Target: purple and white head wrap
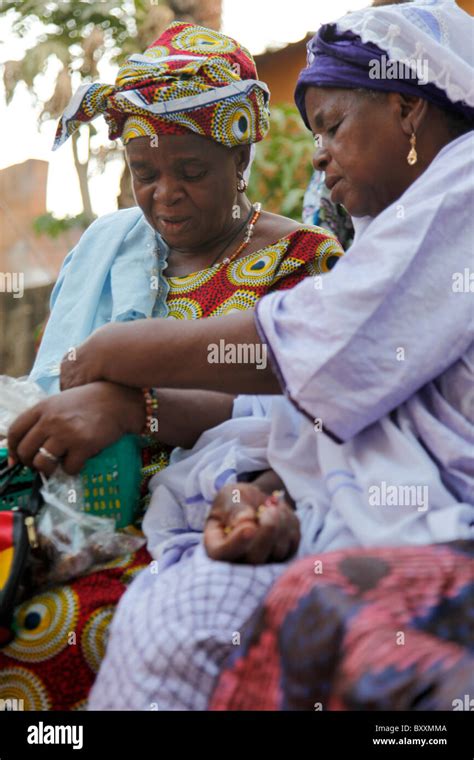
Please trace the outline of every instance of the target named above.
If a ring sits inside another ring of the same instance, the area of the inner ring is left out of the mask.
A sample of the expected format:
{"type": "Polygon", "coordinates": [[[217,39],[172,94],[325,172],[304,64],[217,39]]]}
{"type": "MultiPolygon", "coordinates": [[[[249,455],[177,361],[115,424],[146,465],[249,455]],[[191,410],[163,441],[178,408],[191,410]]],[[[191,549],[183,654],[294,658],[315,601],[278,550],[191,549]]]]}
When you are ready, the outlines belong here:
{"type": "Polygon", "coordinates": [[[364,88],[386,92],[394,92],[421,97],[444,110],[459,114],[474,121],[474,82],[472,36],[474,32],[474,19],[449,0],[419,0],[408,4],[371,8],[349,14],[335,23],[323,25],[307,46],[308,54],[307,67],[300,73],[295,92],[295,101],[305,123],[309,128],[305,105],[305,94],[308,87],[364,88]]]}

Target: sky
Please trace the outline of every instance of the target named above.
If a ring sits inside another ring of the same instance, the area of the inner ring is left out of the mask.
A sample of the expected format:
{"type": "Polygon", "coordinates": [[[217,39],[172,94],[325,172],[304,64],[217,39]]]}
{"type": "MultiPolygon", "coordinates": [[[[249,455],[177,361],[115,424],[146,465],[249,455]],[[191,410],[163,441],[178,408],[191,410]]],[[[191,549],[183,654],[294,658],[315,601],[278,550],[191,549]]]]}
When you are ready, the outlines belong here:
{"type": "MultiPolygon", "coordinates": [[[[35,108],[25,86],[19,86],[11,104],[6,108],[2,74],[0,84],[0,109],[2,129],[0,144],[0,169],[33,158],[49,161],[47,197],[47,209],[59,218],[80,213],[82,206],[73,161],[70,141],[52,154],[51,147],[56,127],[55,122],[49,121],[38,128],[39,108],[35,108]]],[[[316,30],[320,24],[334,20],[348,11],[358,9],[368,4],[367,0],[269,0],[224,0],[222,31],[234,37],[254,54],[258,54],[270,45],[290,43],[302,38],[307,32],[316,30]]],[[[103,174],[93,178],[90,183],[93,209],[99,215],[114,211],[122,167],[121,161],[110,162],[103,174]]],[[[21,59],[34,38],[17,41],[9,33],[9,20],[0,17],[0,62],[21,59]]],[[[41,98],[48,99],[54,90],[54,75],[57,70],[52,64],[48,73],[37,78],[37,83],[41,98]]],[[[103,64],[99,67],[101,80],[112,84],[117,70],[103,64]]],[[[100,117],[94,123],[102,140],[107,143],[107,128],[100,117]]]]}

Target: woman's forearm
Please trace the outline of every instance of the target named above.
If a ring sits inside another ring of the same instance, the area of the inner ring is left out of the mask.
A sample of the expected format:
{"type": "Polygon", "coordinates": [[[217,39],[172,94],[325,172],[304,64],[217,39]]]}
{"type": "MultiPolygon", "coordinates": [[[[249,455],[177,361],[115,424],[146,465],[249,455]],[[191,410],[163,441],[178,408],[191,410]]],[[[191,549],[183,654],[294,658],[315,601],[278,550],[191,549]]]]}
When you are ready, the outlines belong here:
{"type": "Polygon", "coordinates": [[[156,394],[158,402],[158,410],[157,415],[159,428],[155,438],[161,442],[171,446],[180,446],[184,448],[189,448],[193,446],[203,432],[220,424],[232,416],[234,396],[227,394],[206,391],[166,389],[157,389],[156,394]]]}
{"type": "Polygon", "coordinates": [[[196,388],[231,393],[267,394],[281,392],[279,384],[269,365],[266,346],[261,341],[256,330],[253,310],[241,314],[187,321],[167,319],[142,320],[131,323],[111,324],[96,333],[95,351],[103,357],[98,359],[106,380],[134,387],[196,388]]]}

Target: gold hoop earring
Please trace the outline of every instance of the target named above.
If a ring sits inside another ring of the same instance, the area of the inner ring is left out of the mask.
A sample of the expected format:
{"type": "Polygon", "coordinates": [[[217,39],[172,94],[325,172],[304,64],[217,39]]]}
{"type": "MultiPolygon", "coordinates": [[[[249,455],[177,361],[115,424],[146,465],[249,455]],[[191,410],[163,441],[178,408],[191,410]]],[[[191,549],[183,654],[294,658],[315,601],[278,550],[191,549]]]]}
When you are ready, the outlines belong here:
{"type": "Polygon", "coordinates": [[[247,187],[247,183],[243,177],[239,177],[237,183],[237,188],[238,192],[243,193],[246,191],[247,187]]]}
{"type": "Polygon", "coordinates": [[[418,157],[416,149],[416,135],[414,130],[410,138],[411,149],[410,150],[407,157],[407,163],[411,166],[417,163],[418,157]]]}

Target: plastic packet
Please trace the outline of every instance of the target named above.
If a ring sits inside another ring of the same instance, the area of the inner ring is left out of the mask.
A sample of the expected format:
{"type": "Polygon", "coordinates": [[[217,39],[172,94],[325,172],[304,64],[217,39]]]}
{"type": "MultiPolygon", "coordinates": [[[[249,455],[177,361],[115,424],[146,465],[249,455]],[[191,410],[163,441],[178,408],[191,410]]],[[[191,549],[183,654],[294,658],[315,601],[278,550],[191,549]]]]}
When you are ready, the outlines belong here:
{"type": "MultiPolygon", "coordinates": [[[[85,512],[81,476],[71,476],[66,474],[59,465],[49,479],[42,475],[43,485],[41,492],[44,499],[44,504],[36,519],[39,547],[32,552],[27,584],[28,593],[53,584],[70,580],[89,571],[95,566],[137,550],[146,543],[143,537],[117,531],[113,518],[98,517],[85,512]]],[[[0,375],[0,440],[7,432],[9,427],[19,414],[46,397],[41,388],[27,378],[16,379],[0,375]]]]}
{"type": "Polygon", "coordinates": [[[35,383],[26,377],[18,378],[14,378],[0,374],[0,440],[6,436],[9,427],[19,415],[42,400],[46,398],[46,393],[35,383]]]}
{"type": "Polygon", "coordinates": [[[116,531],[114,519],[92,515],[83,511],[82,483],[80,478],[67,475],[59,466],[54,475],[48,480],[44,477],[41,492],[45,502],[36,523],[39,541],[39,552],[35,553],[32,582],[35,588],[43,587],[53,584],[70,580],[87,572],[95,566],[137,550],[146,543],[143,537],[116,531]]]}

